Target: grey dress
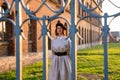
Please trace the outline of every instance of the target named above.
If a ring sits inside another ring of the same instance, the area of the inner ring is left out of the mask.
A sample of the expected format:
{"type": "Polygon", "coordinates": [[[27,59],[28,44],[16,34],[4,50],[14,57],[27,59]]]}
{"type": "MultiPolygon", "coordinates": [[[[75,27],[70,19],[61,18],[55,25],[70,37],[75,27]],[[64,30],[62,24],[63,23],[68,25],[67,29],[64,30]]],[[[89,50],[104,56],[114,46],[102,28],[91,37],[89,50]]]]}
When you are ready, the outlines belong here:
{"type": "Polygon", "coordinates": [[[52,44],[51,47],[52,51],[52,55],[49,71],[49,80],[71,80],[71,62],[69,54],[70,56],[70,41],[68,38],[67,41],[65,36],[59,36],[61,37],[56,37],[56,38],[52,40],[52,44]],[[67,52],[68,54],[69,55],[62,56],[58,56],[54,54],[56,52],[67,52]]]}

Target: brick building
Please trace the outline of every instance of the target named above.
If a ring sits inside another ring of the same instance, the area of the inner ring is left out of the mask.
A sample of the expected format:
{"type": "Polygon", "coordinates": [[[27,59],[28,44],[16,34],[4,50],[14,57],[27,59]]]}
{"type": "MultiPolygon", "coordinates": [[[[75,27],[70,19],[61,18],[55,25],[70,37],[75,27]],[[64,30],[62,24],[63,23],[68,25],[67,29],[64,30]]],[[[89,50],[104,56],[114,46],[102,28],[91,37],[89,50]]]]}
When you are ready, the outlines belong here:
{"type": "MultiPolygon", "coordinates": [[[[21,27],[26,38],[25,40],[22,40],[23,48],[22,50],[24,55],[26,54],[37,53],[42,51],[42,37],[39,41],[38,38],[41,33],[41,25],[37,22],[39,21],[31,20],[30,20],[26,22],[21,27]]],[[[84,40],[77,39],[78,45],[78,49],[80,49],[93,46],[94,45],[100,44],[100,42],[96,41],[96,39],[100,33],[101,31],[101,26],[98,21],[94,18],[86,18],[86,19],[81,21],[77,26],[80,34],[84,39],[84,40]]],[[[14,33],[14,28],[10,22],[8,21],[1,21],[0,24],[0,56],[14,56],[15,54],[15,39],[11,40],[12,37],[14,33]]],[[[54,13],[49,10],[46,6],[42,6],[42,8],[35,14],[34,15],[39,17],[43,17],[41,16],[46,15],[48,17],[54,15],[54,13]]],[[[50,30],[50,34],[54,37],[55,33],[54,32],[55,28],[55,23],[59,20],[63,23],[66,24],[67,28],[69,28],[68,24],[66,23],[64,19],[56,19],[55,20],[51,22],[48,26],[50,30]]],[[[39,7],[39,6],[42,2],[41,1],[31,0],[27,6],[31,11],[32,11],[39,7]]],[[[53,8],[57,10],[58,10],[61,4],[60,0],[47,0],[47,4],[48,4],[53,8]]],[[[83,3],[89,8],[93,8],[97,5],[99,0],[87,0],[85,1],[83,0],[83,3]]],[[[84,16],[86,16],[88,15],[82,8],[78,6],[78,3],[76,3],[77,7],[77,20],[84,16]]],[[[60,16],[61,16],[68,19],[70,22],[70,5],[68,5],[68,6],[65,10],[60,16]]],[[[8,4],[4,3],[4,0],[0,0],[0,12],[4,12],[8,7],[8,4]]],[[[5,17],[10,18],[15,21],[15,5],[13,5],[12,9],[8,15],[5,17]]],[[[96,13],[100,15],[102,14],[102,5],[95,10],[93,11],[96,13]]],[[[22,21],[29,17],[28,16],[25,12],[22,8],[22,21]]],[[[50,46],[51,42],[49,38],[49,40],[49,48],[50,50],[50,46]]],[[[9,4],[11,4],[11,1],[13,0],[8,0],[9,4]]],[[[0,14],[0,18],[2,15],[3,14],[0,14]]],[[[22,0],[25,1],[27,0],[22,0]]]]}
{"type": "Polygon", "coordinates": [[[110,37],[109,40],[109,42],[120,42],[120,32],[118,31],[113,31],[111,32],[110,32],[113,38],[110,37]]]}

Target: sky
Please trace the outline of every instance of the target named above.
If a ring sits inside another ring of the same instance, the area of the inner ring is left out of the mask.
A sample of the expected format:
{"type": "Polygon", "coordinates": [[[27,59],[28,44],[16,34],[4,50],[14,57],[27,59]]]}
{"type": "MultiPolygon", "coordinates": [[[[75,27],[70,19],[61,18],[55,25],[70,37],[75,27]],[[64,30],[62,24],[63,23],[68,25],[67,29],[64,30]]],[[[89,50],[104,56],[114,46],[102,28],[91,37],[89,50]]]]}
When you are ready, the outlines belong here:
{"type": "MultiPolygon", "coordinates": [[[[108,13],[108,15],[112,15],[117,13],[120,12],[120,8],[118,8],[113,5],[107,0],[105,0],[102,5],[103,15],[105,14],[103,13],[108,13]]],[[[120,16],[117,17],[111,22],[109,26],[111,32],[112,31],[120,31],[120,16]]],[[[120,7],[119,3],[120,5],[120,0],[109,0],[111,1],[116,5],[119,7],[120,7]]],[[[112,18],[112,17],[108,19],[108,25],[109,23],[112,18]]]]}

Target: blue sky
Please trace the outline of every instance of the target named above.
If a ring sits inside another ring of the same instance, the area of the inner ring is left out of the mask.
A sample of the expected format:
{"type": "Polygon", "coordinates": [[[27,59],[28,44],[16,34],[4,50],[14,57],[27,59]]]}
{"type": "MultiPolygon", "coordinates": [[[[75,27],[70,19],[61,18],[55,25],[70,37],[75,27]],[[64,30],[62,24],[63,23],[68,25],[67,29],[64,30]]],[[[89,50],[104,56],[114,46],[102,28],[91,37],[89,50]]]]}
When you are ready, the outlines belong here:
{"type": "MultiPolygon", "coordinates": [[[[103,11],[103,15],[104,13],[108,13],[108,15],[112,15],[116,13],[120,12],[120,8],[117,8],[111,4],[108,0],[105,0],[103,3],[102,7],[103,11]]],[[[114,19],[111,23],[109,27],[110,27],[110,31],[120,31],[120,16],[118,16],[118,17],[114,19]]],[[[110,0],[119,7],[120,7],[120,6],[119,3],[120,5],[120,0],[110,0]]],[[[108,24],[109,22],[112,18],[109,18],[108,20],[108,24]]]]}

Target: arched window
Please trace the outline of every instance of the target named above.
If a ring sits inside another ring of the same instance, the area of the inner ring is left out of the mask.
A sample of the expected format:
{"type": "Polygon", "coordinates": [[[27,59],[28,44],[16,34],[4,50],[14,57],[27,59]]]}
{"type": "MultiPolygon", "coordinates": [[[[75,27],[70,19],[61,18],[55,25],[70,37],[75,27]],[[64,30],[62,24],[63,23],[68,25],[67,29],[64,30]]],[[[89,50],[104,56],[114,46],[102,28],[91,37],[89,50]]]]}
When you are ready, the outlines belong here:
{"type": "MultiPolygon", "coordinates": [[[[84,39],[84,30],[82,26],[82,36],[84,39]]],[[[82,44],[84,44],[84,40],[82,40],[82,44]]]]}
{"type": "Polygon", "coordinates": [[[37,33],[36,29],[37,31],[36,27],[37,23],[36,20],[31,20],[29,21],[28,30],[28,51],[31,52],[36,52],[37,51],[36,48],[37,50],[36,37],[37,34],[36,31],[37,33]]]}
{"type": "MultiPolygon", "coordinates": [[[[81,36],[80,31],[80,26],[78,27],[79,33],[81,36]]],[[[80,41],[81,41],[79,37],[78,39],[79,39],[78,43],[80,46],[80,41]]]]}
{"type": "MultiPolygon", "coordinates": [[[[0,24],[0,42],[3,42],[7,40],[6,35],[6,26],[5,21],[1,21],[0,24]]],[[[0,8],[0,12],[3,13],[4,13],[4,10],[1,6],[0,8]]],[[[2,15],[4,14],[0,14],[0,17],[4,16],[2,15]]]]}

